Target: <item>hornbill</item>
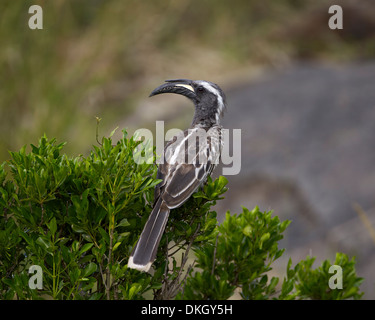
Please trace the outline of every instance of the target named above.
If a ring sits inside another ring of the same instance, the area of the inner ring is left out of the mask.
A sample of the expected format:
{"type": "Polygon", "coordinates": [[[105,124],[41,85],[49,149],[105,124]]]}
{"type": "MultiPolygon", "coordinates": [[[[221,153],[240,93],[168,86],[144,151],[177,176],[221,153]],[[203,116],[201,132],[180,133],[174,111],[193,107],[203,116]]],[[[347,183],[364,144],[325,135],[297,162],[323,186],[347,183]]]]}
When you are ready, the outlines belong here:
{"type": "Polygon", "coordinates": [[[169,216],[170,210],[180,207],[207,179],[219,161],[223,145],[221,135],[222,129],[220,121],[226,108],[226,101],[225,94],[218,85],[208,81],[196,80],[178,79],[168,81],[151,92],[150,97],[164,93],[173,93],[183,95],[192,101],[195,106],[195,113],[190,128],[178,134],[166,144],[157,173],[157,178],[162,180],[155,188],[154,194],[155,196],[153,209],[146,223],[138,241],[131,254],[128,263],[128,267],[142,271],[148,271],[156,257],[157,250],[169,216]]]}

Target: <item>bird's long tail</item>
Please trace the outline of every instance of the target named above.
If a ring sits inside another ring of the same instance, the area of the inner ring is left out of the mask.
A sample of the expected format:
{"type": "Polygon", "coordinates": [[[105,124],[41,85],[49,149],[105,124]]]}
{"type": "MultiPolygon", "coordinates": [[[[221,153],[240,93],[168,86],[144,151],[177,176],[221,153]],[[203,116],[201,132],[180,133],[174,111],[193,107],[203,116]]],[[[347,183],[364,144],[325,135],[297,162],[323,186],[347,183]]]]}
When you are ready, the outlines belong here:
{"type": "Polygon", "coordinates": [[[157,250],[167,222],[169,215],[170,209],[165,205],[164,201],[160,198],[156,203],[146,223],[138,241],[133,250],[130,256],[128,263],[128,267],[134,269],[147,272],[151,266],[156,257],[157,250]]]}

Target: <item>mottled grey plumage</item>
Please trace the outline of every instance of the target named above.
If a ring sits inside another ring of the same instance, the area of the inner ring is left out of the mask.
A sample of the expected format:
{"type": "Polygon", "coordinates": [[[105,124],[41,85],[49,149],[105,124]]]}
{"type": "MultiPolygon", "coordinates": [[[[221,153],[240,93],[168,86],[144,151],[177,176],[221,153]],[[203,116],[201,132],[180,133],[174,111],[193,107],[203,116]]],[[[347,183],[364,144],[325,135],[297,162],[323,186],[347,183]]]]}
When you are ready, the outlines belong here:
{"type": "Polygon", "coordinates": [[[215,167],[219,163],[222,146],[221,129],[220,120],[226,107],[225,95],[218,85],[207,81],[179,79],[177,80],[168,80],[152,92],[150,96],[165,93],[175,93],[183,95],[192,100],[195,106],[195,113],[190,128],[175,137],[166,144],[163,156],[164,161],[158,166],[157,178],[163,180],[155,188],[155,197],[154,206],[138,241],[129,258],[128,267],[147,272],[156,257],[157,250],[169,216],[170,210],[180,206],[204,183],[215,167]]]}

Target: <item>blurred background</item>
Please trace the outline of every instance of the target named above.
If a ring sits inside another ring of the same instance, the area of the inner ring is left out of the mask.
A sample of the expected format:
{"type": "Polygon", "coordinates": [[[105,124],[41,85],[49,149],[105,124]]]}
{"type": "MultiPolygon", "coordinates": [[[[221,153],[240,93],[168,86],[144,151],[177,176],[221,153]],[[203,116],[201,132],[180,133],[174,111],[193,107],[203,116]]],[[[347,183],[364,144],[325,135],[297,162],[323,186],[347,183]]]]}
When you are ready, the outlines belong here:
{"type": "MultiPolygon", "coordinates": [[[[292,257],[294,264],[308,255],[317,256],[317,263],[325,259],[334,260],[336,250],[356,257],[358,274],[366,279],[361,287],[368,299],[375,299],[375,17],[375,2],[371,0],[268,0],[187,0],[181,1],[91,0],[71,1],[65,0],[43,1],[2,0],[0,6],[0,163],[9,158],[8,150],[16,151],[24,145],[35,144],[43,133],[67,143],[65,150],[71,157],[87,153],[96,142],[96,116],[101,118],[99,136],[107,135],[118,126],[117,140],[123,127],[131,133],[140,127],[155,131],[155,120],[164,120],[167,128],[187,128],[194,112],[190,103],[179,96],[169,95],[147,99],[149,93],[166,79],[180,78],[203,79],[218,83],[227,94],[228,108],[223,124],[226,128],[242,130],[242,169],[240,175],[227,177],[229,181],[226,198],[215,207],[221,220],[226,210],[240,214],[242,205],[251,209],[256,205],[292,222],[281,245],[286,248],[286,258],[292,257]],[[343,30],[330,30],[328,8],[335,4],[341,5],[344,13],[343,30]],[[43,7],[43,30],[30,30],[28,9],[33,3],[43,7]]],[[[273,271],[282,277],[285,273],[286,262],[284,258],[273,271]]]]}

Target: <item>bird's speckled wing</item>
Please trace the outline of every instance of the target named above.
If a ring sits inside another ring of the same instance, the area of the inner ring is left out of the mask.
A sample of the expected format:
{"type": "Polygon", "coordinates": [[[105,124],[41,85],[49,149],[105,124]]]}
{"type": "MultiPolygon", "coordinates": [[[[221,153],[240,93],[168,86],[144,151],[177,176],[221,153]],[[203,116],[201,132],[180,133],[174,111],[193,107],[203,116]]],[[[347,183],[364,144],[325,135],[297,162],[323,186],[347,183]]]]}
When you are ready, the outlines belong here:
{"type": "Polygon", "coordinates": [[[176,208],[180,206],[196,191],[198,187],[204,183],[215,167],[218,163],[222,147],[221,134],[221,127],[217,126],[207,131],[203,129],[197,128],[189,129],[178,135],[168,142],[164,150],[164,162],[159,165],[158,169],[157,178],[164,180],[155,187],[155,203],[161,197],[170,209],[176,208]]]}

